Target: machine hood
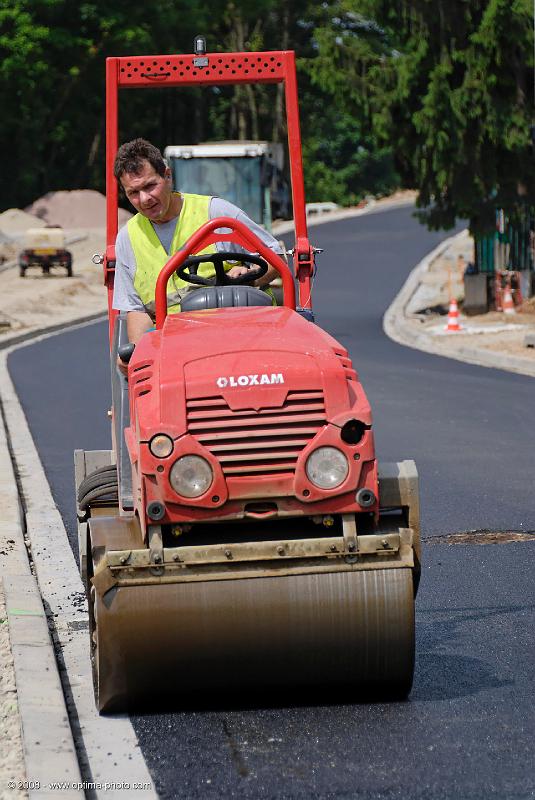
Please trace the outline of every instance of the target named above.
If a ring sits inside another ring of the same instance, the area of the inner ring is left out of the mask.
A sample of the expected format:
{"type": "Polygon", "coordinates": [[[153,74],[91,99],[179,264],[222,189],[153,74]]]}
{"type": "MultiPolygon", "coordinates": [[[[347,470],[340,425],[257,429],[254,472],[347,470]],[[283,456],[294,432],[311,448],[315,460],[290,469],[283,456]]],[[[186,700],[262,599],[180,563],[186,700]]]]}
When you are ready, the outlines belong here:
{"type": "MultiPolygon", "coordinates": [[[[188,401],[206,398],[221,398],[232,411],[283,407],[289,394],[321,391],[327,417],[331,420],[351,409],[360,411],[359,417],[368,423],[369,405],[345,351],[333,338],[292,310],[282,307],[251,307],[207,310],[168,316],[162,330],[144,336],[134,354],[135,363],[149,360],[159,364],[160,378],[159,417],[162,422],[174,422],[177,430],[183,428],[185,406],[188,401]]],[[[157,402],[155,395],[140,398],[143,404],[157,402]]]]}

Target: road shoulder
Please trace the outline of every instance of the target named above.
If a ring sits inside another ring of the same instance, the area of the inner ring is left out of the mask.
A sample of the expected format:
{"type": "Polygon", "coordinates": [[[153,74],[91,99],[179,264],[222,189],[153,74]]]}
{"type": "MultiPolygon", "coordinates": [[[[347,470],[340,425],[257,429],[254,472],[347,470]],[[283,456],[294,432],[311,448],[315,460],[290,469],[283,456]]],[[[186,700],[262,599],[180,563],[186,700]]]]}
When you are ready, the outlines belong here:
{"type": "Polygon", "coordinates": [[[462,298],[462,281],[455,268],[456,259],[467,250],[467,231],[448,238],[421,260],[411,272],[402,288],[385,313],[383,320],[384,331],[393,340],[403,345],[426,352],[489,368],[504,370],[535,377],[535,348],[525,347],[523,343],[525,337],[535,332],[535,315],[531,313],[516,313],[513,317],[495,312],[477,317],[460,317],[462,328],[461,333],[449,333],[445,331],[448,316],[436,314],[432,315],[420,313],[425,305],[429,309],[440,307],[447,309],[449,293],[462,298]]]}

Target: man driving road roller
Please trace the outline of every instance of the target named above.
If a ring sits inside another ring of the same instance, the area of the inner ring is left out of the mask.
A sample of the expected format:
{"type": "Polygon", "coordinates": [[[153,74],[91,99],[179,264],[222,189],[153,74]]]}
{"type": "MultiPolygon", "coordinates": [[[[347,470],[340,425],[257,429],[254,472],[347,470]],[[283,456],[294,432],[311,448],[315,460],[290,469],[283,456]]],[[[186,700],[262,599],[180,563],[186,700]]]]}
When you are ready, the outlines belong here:
{"type": "MultiPolygon", "coordinates": [[[[155,287],[159,273],[171,256],[180,249],[192,234],[208,220],[225,216],[243,221],[274,253],[282,254],[282,248],[273,236],[250,219],[240,208],[221,198],[173,191],[171,171],[157,148],[146,140],[139,138],[123,144],[118,150],[114,164],[114,173],[128,199],[138,213],[119,231],[116,242],[116,260],[113,308],[127,313],[127,333],[130,342],[137,343],[141,336],[153,326],[155,287]]],[[[180,300],[192,287],[174,275],[169,284],[168,293],[168,309],[172,313],[180,310],[180,300]]],[[[270,265],[266,274],[254,283],[258,286],[266,286],[279,274],[270,265]]],[[[226,266],[229,277],[239,277],[248,271],[244,265],[226,266]]],[[[215,273],[211,264],[204,264],[199,269],[199,275],[210,276],[215,273]]],[[[207,248],[202,252],[214,252],[220,243],[207,248]]],[[[235,250],[247,252],[236,245],[235,250]]]]}

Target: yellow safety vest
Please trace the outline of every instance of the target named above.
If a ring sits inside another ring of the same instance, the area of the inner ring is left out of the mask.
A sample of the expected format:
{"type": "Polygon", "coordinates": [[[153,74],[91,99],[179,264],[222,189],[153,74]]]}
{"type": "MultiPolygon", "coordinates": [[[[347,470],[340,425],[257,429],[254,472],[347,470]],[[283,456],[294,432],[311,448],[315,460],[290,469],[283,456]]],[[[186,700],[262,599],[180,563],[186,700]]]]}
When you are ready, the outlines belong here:
{"type": "MultiPolygon", "coordinates": [[[[170,254],[166,253],[150,221],[139,212],[127,222],[127,228],[130,241],[136,261],[136,270],[134,280],[134,287],[151,318],[155,318],[155,288],[159,274],[172,255],[182,247],[194,232],[210,219],[209,212],[211,196],[181,193],[183,202],[172,239],[170,254]]],[[[168,281],[167,290],[168,313],[177,313],[181,310],[180,301],[187,292],[197,287],[181,279],[174,273],[168,281]]],[[[211,277],[216,273],[212,264],[207,263],[199,265],[198,274],[205,277],[211,277]]],[[[212,253],[218,251],[214,243],[199,251],[196,255],[212,253]]],[[[262,287],[272,299],[272,304],[277,305],[270,287],[262,287]]],[[[224,267],[227,272],[233,265],[224,261],[224,267]]]]}
{"type": "MultiPolygon", "coordinates": [[[[134,287],[148,313],[154,316],[155,310],[155,289],[158,276],[170,257],[182,247],[194,232],[209,220],[210,196],[182,193],[183,204],[177,222],[172,241],[170,254],[166,253],[150,221],[139,212],[127,222],[128,233],[136,261],[136,269],[134,281],[134,287]]],[[[180,311],[179,301],[187,291],[194,287],[173,274],[167,283],[168,313],[176,313],[180,311]]],[[[207,277],[215,275],[213,265],[207,263],[199,266],[198,274],[207,277]]],[[[217,252],[216,246],[212,244],[197,253],[202,254],[217,252]]],[[[224,264],[226,269],[230,269],[231,265],[224,264]]]]}

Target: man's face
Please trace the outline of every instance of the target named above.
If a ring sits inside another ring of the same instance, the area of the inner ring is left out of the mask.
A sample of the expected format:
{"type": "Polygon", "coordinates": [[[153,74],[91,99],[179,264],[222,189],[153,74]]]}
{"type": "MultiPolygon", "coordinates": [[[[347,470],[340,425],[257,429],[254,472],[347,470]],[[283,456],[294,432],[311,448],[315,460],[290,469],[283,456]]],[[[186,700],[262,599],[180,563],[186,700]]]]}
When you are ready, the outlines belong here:
{"type": "Polygon", "coordinates": [[[165,221],[170,209],[172,194],[171,174],[168,167],[164,176],[159,175],[148,161],[143,161],[143,167],[139,173],[123,173],[120,180],[127,198],[137,211],[152,221],[159,222],[165,221]]]}

